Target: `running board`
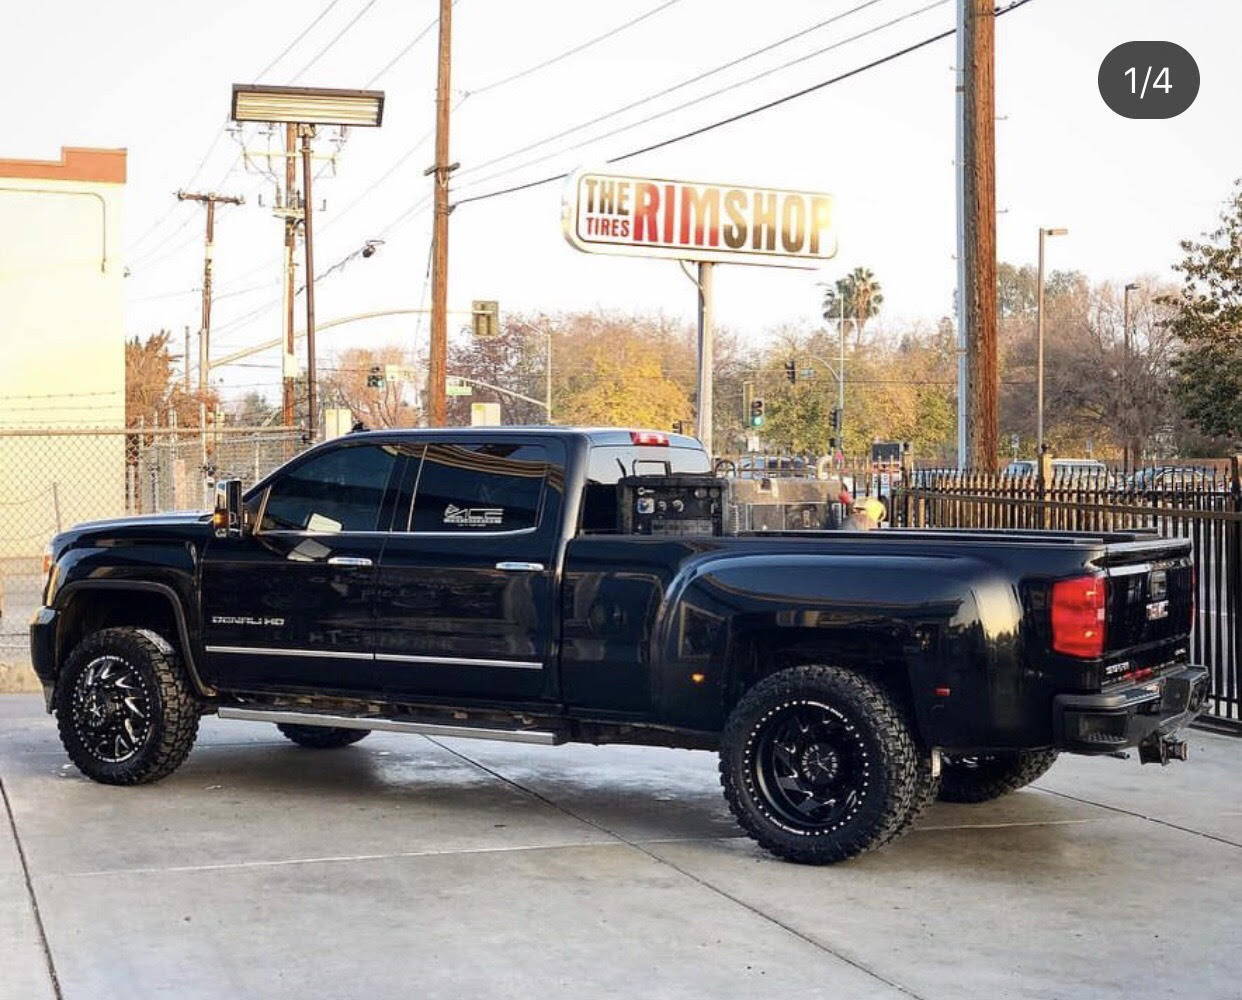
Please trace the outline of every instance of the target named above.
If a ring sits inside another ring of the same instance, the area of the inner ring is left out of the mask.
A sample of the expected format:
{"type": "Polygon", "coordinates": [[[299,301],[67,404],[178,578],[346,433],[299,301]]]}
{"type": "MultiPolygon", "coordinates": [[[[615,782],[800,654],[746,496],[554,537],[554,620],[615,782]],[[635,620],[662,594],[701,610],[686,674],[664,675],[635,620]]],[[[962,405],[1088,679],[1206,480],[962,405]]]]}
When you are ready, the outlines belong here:
{"type": "Polygon", "coordinates": [[[451,725],[373,717],[341,716],[321,713],[249,708],[232,706],[221,706],[217,713],[220,718],[271,723],[418,734],[430,736],[498,740],[541,745],[558,745],[565,740],[556,732],[528,729],[493,729],[467,725],[451,725]]]}

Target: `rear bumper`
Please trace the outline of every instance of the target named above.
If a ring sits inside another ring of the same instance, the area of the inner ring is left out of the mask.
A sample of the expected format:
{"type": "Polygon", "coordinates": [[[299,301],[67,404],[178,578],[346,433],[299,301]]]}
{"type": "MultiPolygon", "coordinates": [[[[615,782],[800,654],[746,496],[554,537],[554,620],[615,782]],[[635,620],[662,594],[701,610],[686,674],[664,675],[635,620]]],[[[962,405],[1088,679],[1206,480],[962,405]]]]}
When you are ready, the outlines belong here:
{"type": "Polygon", "coordinates": [[[50,712],[56,676],[55,647],[57,627],[57,611],[51,608],[43,607],[37,610],[30,622],[30,647],[32,667],[42,683],[47,705],[50,712]]]}
{"type": "Polygon", "coordinates": [[[1159,741],[1187,727],[1203,711],[1211,690],[1210,675],[1205,667],[1189,666],[1171,674],[1138,683],[1123,689],[1095,695],[1059,695],[1054,698],[1053,726],[1057,749],[1082,754],[1106,754],[1159,741]]]}

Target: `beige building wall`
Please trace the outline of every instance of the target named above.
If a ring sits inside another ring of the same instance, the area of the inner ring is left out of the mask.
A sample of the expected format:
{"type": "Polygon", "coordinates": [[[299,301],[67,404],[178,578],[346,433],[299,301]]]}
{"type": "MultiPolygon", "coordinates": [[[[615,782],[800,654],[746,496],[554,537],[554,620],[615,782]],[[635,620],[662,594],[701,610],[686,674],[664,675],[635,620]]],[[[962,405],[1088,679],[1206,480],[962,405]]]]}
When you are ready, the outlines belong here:
{"type": "Polygon", "coordinates": [[[35,434],[31,431],[124,427],[125,391],[121,219],[126,167],[126,151],[64,148],[60,161],[0,159],[0,485],[0,557],[38,553],[58,525],[125,513],[125,438],[119,434],[102,436],[35,434]]]}

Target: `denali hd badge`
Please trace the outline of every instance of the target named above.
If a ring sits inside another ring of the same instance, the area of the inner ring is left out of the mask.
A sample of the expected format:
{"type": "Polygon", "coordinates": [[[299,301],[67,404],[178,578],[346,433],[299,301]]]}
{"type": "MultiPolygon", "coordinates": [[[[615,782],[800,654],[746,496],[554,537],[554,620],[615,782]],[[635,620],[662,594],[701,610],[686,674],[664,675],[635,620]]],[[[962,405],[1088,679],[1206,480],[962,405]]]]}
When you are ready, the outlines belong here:
{"type": "Polygon", "coordinates": [[[504,512],[503,508],[463,508],[449,503],[445,509],[443,516],[443,523],[455,525],[476,526],[497,526],[502,525],[504,512]]]}
{"type": "Polygon", "coordinates": [[[274,617],[226,616],[212,615],[211,623],[217,625],[236,625],[280,627],[285,625],[285,619],[274,617]]]}

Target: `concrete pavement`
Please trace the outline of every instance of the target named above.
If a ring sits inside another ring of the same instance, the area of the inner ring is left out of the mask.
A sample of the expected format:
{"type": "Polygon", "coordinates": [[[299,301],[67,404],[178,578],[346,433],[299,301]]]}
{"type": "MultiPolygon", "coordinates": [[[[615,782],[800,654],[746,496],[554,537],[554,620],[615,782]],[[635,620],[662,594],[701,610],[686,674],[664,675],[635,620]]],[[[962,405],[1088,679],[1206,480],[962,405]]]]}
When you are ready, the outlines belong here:
{"type": "Polygon", "coordinates": [[[204,720],[198,746],[183,769],[157,785],[122,790],[90,783],[68,765],[38,697],[0,696],[0,772],[7,814],[0,818],[0,999],[386,997],[901,998],[1238,998],[1242,991],[1242,741],[1196,732],[1190,762],[1162,770],[1127,761],[1064,758],[1033,788],[983,806],[935,805],[915,832],[888,848],[845,865],[816,869],[777,862],[740,835],[720,797],[713,754],[643,748],[539,747],[376,734],[352,748],[319,752],[297,749],[268,725],[204,720]]]}

